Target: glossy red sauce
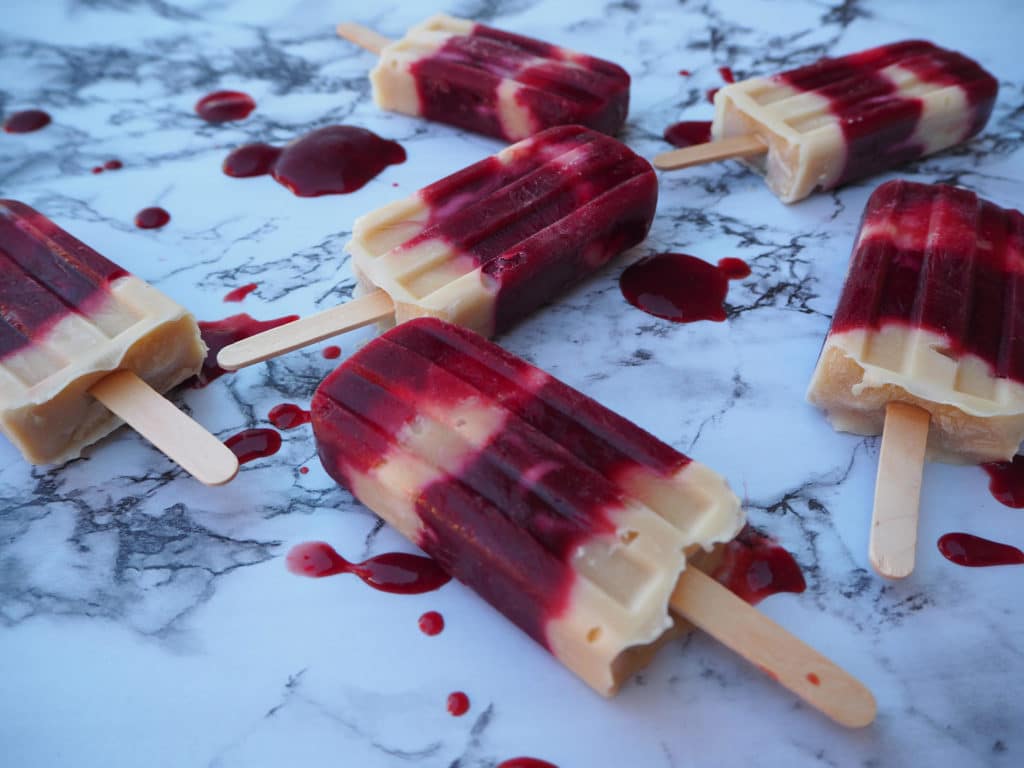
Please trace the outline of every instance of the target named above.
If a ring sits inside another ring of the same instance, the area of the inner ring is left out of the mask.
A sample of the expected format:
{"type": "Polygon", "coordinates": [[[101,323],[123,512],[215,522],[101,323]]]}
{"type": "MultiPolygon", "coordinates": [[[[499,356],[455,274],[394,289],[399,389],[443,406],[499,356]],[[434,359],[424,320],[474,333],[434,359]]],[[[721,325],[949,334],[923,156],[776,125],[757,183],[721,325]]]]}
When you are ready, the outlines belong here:
{"type": "Polygon", "coordinates": [[[421,615],[418,621],[418,625],[422,633],[429,636],[435,636],[439,634],[443,631],[445,625],[443,617],[439,612],[434,611],[430,611],[421,615]]]}
{"type": "Polygon", "coordinates": [[[802,593],[806,588],[806,583],[799,566],[791,554],[770,537],[747,525],[734,539],[725,545],[723,559],[712,575],[717,580],[747,602],[754,605],[767,597],[781,592],[802,593]]]}
{"type": "Polygon", "coordinates": [[[295,404],[289,403],[284,403],[273,407],[268,414],[268,419],[277,429],[286,430],[292,429],[310,422],[311,418],[310,412],[295,404]]]}
{"type": "Polygon", "coordinates": [[[938,541],[937,546],[942,555],[955,564],[970,567],[980,567],[1024,564],[1024,553],[1019,548],[1006,544],[993,541],[969,534],[957,532],[943,535],[938,541]]]}
{"type": "Polygon", "coordinates": [[[217,356],[221,349],[238,341],[298,319],[298,315],[290,315],[266,321],[258,321],[247,314],[243,313],[215,321],[202,321],[198,323],[203,340],[208,349],[201,372],[191,381],[194,388],[203,387],[228,372],[217,364],[217,356]]]}
{"type": "Polygon", "coordinates": [[[368,130],[351,126],[334,125],[318,129],[291,142],[282,148],[260,143],[243,146],[230,153],[224,162],[223,169],[228,176],[249,177],[269,174],[278,182],[300,197],[350,193],[359,189],[390,165],[402,163],[406,160],[405,150],[396,142],[383,139],[368,130]]]}
{"type": "Polygon", "coordinates": [[[247,296],[258,288],[258,284],[254,282],[236,288],[227,293],[223,300],[226,302],[241,302],[247,296]]]}
{"type": "Polygon", "coordinates": [[[12,113],[5,118],[3,124],[3,130],[8,133],[20,134],[33,132],[41,129],[51,122],[51,116],[43,110],[31,109],[12,113]]]}
{"type": "Polygon", "coordinates": [[[985,463],[982,467],[990,478],[989,489],[993,497],[1008,507],[1017,508],[1024,508],[1024,455],[1018,454],[1010,461],[985,463]]]}
{"type": "Polygon", "coordinates": [[[264,428],[253,428],[244,430],[224,441],[226,446],[236,455],[240,464],[244,464],[262,458],[272,456],[278,452],[282,444],[281,436],[276,430],[264,428]]]}
{"type": "Polygon", "coordinates": [[[212,92],[200,99],[195,106],[196,113],[204,120],[211,123],[218,123],[241,120],[247,117],[257,107],[254,99],[246,93],[228,90],[212,92]]]}
{"type": "Polygon", "coordinates": [[[664,133],[664,139],[671,144],[680,148],[711,142],[711,121],[682,121],[669,126],[664,133]]]}
{"type": "Polygon", "coordinates": [[[329,345],[322,350],[322,355],[324,359],[332,360],[340,357],[341,349],[338,345],[329,345]]]}
{"type": "Polygon", "coordinates": [[[450,714],[456,717],[462,716],[469,711],[470,705],[468,696],[462,692],[454,692],[449,695],[447,699],[447,709],[450,714]]]}
{"type": "Polygon", "coordinates": [[[140,210],[135,216],[134,221],[136,226],[141,229],[154,229],[163,227],[170,221],[171,217],[169,213],[164,209],[159,207],[151,207],[140,210]]]}
{"type": "Polygon", "coordinates": [[[629,303],[654,316],[680,323],[708,320],[720,322],[728,317],[724,304],[730,282],[750,275],[750,267],[740,259],[728,258],[720,260],[716,266],[687,254],[665,253],[642,259],[626,269],[620,277],[620,290],[629,303]]]}
{"type": "Polygon", "coordinates": [[[342,574],[352,574],[360,578],[366,584],[380,591],[399,594],[419,594],[437,590],[452,579],[433,559],[406,553],[385,553],[368,559],[360,563],[353,563],[344,558],[332,547],[324,542],[307,542],[293,547],[287,556],[287,566],[290,571],[299,575],[317,578],[342,574]]]}

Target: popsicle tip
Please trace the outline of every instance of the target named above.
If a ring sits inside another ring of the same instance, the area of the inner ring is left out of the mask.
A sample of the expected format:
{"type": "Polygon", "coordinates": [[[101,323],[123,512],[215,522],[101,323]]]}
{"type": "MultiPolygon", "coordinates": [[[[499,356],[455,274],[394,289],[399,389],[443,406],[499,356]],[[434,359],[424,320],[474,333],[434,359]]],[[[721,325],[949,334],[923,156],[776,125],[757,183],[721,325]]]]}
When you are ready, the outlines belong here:
{"type": "Polygon", "coordinates": [[[236,371],[252,362],[247,357],[244,353],[244,346],[240,351],[238,347],[243,342],[237,342],[223,348],[218,352],[216,360],[218,366],[227,371],[236,371]]]}
{"type": "Polygon", "coordinates": [[[863,728],[873,723],[877,715],[877,702],[871,691],[865,686],[858,684],[859,688],[852,692],[846,707],[831,716],[839,724],[849,728],[863,728]]]}
{"type": "Polygon", "coordinates": [[[912,574],[915,566],[914,554],[912,550],[909,559],[905,558],[892,558],[874,553],[869,553],[869,560],[873,568],[877,574],[885,578],[897,580],[905,578],[912,574]]]}
{"type": "Polygon", "coordinates": [[[383,48],[392,43],[392,40],[365,26],[352,22],[341,22],[335,26],[336,35],[378,55],[383,48]]]}
{"type": "Polygon", "coordinates": [[[223,485],[231,481],[237,476],[239,469],[239,461],[233,452],[225,446],[223,451],[216,451],[208,455],[203,463],[189,470],[198,481],[205,485],[214,487],[223,485]]]}

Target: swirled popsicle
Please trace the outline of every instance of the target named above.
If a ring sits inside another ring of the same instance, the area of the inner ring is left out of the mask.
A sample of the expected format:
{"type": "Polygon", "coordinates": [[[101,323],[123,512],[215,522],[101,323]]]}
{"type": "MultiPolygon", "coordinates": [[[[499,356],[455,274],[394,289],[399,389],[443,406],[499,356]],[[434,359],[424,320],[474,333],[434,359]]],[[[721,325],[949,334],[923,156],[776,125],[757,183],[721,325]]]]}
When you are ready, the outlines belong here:
{"type": "Polygon", "coordinates": [[[383,109],[437,121],[514,142],[557,125],[580,124],[613,136],[622,128],[628,113],[630,77],[621,67],[611,62],[464,19],[438,14],[409,29],[405,37],[393,42],[363,27],[349,23],[339,25],[338,34],[381,55],[370,75],[374,100],[383,109]]]}
{"type": "Polygon", "coordinates": [[[0,428],[30,463],[59,464],[79,456],[83,448],[103,438],[126,420],[201,480],[214,484],[230,480],[237,470],[237,459],[214,437],[158,395],[199,372],[206,352],[195,319],[180,305],[61,229],[40,212],[12,199],[0,201],[0,428]]]}
{"type": "Polygon", "coordinates": [[[763,174],[770,189],[784,202],[791,203],[823,191],[897,167],[964,142],[979,133],[988,121],[998,93],[998,81],[971,58],[922,40],[907,40],[836,58],[826,58],[812,64],[768,77],[753,77],[721,88],[716,94],[711,143],[665,153],[653,159],[656,167],[669,170],[729,157],[742,157],[763,174]]]}
{"type": "Polygon", "coordinates": [[[429,317],[403,323],[365,346],[323,381],[312,399],[312,421],[321,461],[329,474],[491,604],[602,695],[610,695],[652,657],[657,648],[683,628],[673,611],[715,635],[831,716],[848,725],[865,725],[874,715],[874,699],[857,682],[688,563],[694,555],[734,538],[745,520],[740,504],[722,477],[579,392],[470,331],[429,317]]]}

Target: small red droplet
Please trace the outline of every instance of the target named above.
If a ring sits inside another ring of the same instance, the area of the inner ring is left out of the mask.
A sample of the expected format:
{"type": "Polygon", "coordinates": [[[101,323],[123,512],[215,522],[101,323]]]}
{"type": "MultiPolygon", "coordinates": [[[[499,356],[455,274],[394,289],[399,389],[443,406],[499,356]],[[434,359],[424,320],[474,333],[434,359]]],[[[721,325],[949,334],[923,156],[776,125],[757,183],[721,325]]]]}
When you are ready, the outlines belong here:
{"type": "Polygon", "coordinates": [[[806,678],[812,685],[819,686],[821,681],[819,677],[814,673],[807,673],[806,678]]]}
{"type": "Polygon", "coordinates": [[[325,347],[322,354],[325,359],[336,359],[340,356],[341,352],[341,347],[334,345],[330,345],[332,346],[325,347]]]}
{"type": "Polygon", "coordinates": [[[169,213],[164,209],[157,207],[151,207],[141,210],[135,217],[135,223],[138,228],[147,229],[161,228],[169,222],[171,218],[169,213]]]}
{"type": "Polygon", "coordinates": [[[457,717],[464,715],[469,710],[470,704],[468,696],[462,692],[454,692],[449,695],[447,701],[447,709],[450,714],[457,717]]]}
{"type": "Polygon", "coordinates": [[[299,468],[299,472],[304,475],[309,473],[309,468],[305,466],[303,466],[299,468]]]}
{"type": "Polygon", "coordinates": [[[425,634],[429,636],[435,636],[442,632],[445,626],[443,617],[439,612],[433,611],[429,611],[420,616],[418,623],[420,630],[425,634]]]}

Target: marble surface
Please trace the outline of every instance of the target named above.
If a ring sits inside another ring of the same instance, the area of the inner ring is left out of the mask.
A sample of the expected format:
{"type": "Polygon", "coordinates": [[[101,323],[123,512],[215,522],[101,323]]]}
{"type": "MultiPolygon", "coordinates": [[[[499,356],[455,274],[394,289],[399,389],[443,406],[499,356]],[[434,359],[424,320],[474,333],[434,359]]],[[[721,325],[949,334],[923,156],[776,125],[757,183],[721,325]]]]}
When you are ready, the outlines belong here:
{"type": "MultiPolygon", "coordinates": [[[[351,558],[411,548],[322,472],[308,427],[287,431],[278,455],[246,465],[235,482],[218,490],[201,487],[127,429],[58,471],[28,467],[6,442],[0,446],[0,747],[5,766],[253,766],[294,764],[484,766],[524,753],[569,766],[909,765],[1020,766],[1024,752],[1024,617],[1019,598],[1024,568],[962,569],[944,560],[934,546],[939,535],[957,529],[1024,546],[1024,514],[995,502],[980,468],[927,466],[917,572],[903,583],[886,583],[867,568],[867,524],[879,442],[835,433],[802,396],[840,287],[861,208],[878,178],[784,208],[752,173],[730,163],[663,176],[658,216],[648,240],[500,341],[723,473],[744,500],[750,519],[794,552],[809,583],[805,594],[772,596],[761,608],[862,678],[878,696],[878,722],[853,733],[837,727],[703,635],[672,645],[613,701],[603,701],[459,583],[422,596],[387,596],[348,576],[312,581],[288,573],[283,557],[296,542],[325,539],[351,558]],[[747,260],[754,274],[729,289],[727,322],[674,325],[627,305],[616,286],[624,266],[647,254],[668,250],[747,260]],[[421,634],[416,619],[426,610],[442,611],[448,626],[437,638],[421,634]],[[460,719],[446,713],[446,696],[457,689],[469,694],[472,709],[460,719]]],[[[333,0],[251,3],[232,0],[10,2],[0,32],[0,113],[38,106],[55,118],[39,133],[0,136],[0,194],[33,204],[82,239],[210,320],[243,311],[263,319],[329,307],[350,297],[354,283],[342,251],[354,217],[499,149],[496,141],[375,109],[365,75],[374,58],[334,38],[333,22],[352,17],[393,36],[436,8],[422,1],[356,5],[333,0]],[[299,199],[267,178],[236,181],[219,172],[228,149],[253,139],[278,143],[330,122],[360,125],[404,144],[410,157],[352,195],[299,199]],[[246,121],[206,125],[191,110],[198,97],[221,87],[247,91],[260,105],[246,121]],[[150,204],[164,206],[174,218],[163,230],[137,230],[132,216],[150,204]],[[222,303],[228,290],[254,280],[260,287],[240,305],[222,303]],[[90,168],[115,157],[125,169],[93,176],[90,168]]],[[[635,78],[625,141],[648,157],[666,148],[660,133],[671,121],[711,117],[704,91],[721,83],[716,68],[728,64],[741,77],[902,38],[923,37],[968,52],[999,76],[1002,91],[989,127],[971,144],[899,170],[904,177],[961,183],[1008,207],[1024,207],[1024,73],[1016,39],[1024,14],[1016,0],[987,3],[830,0],[579,3],[468,0],[443,4],[446,10],[614,59],[635,78]]],[[[265,422],[270,407],[283,402],[305,403],[331,367],[319,346],[176,395],[179,403],[223,438],[265,422]]],[[[370,335],[366,331],[339,340],[347,354],[370,335]]]]}

